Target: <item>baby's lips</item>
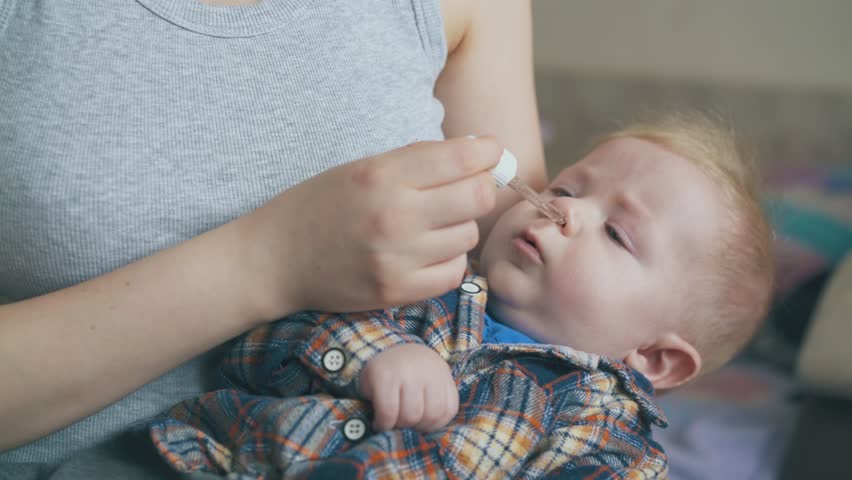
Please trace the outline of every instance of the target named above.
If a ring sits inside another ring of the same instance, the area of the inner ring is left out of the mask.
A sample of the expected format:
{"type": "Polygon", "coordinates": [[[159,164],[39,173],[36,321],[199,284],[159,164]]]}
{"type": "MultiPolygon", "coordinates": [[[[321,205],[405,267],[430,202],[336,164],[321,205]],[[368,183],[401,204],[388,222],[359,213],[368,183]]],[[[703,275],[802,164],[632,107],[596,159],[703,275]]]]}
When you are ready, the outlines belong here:
{"type": "Polygon", "coordinates": [[[518,238],[530,244],[537,251],[540,256],[544,259],[544,253],[542,250],[541,238],[539,234],[533,224],[525,228],[518,236],[518,238]]]}

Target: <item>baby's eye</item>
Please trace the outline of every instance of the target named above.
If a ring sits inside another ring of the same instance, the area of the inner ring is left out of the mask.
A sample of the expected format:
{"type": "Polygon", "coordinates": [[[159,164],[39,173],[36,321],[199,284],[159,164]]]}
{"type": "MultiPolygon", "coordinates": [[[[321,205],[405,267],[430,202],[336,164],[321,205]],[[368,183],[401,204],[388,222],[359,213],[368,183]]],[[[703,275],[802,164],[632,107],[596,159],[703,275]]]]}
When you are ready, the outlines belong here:
{"type": "Polygon", "coordinates": [[[627,248],[627,246],[619,231],[608,223],[605,227],[607,236],[613,241],[622,247],[627,248]]]}
{"type": "Polygon", "coordinates": [[[572,192],[563,187],[555,187],[551,189],[552,193],[557,197],[569,197],[574,198],[575,196],[572,192]]]}

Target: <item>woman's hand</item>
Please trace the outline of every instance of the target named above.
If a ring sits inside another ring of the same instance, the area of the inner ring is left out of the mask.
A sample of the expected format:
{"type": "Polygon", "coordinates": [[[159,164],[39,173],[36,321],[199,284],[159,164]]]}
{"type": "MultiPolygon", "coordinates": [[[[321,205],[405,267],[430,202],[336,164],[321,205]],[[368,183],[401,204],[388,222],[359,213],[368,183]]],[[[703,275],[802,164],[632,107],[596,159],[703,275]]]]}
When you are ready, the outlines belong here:
{"type": "Polygon", "coordinates": [[[266,315],[270,320],[298,310],[359,311],[406,303],[441,294],[459,285],[466,265],[466,253],[477,245],[479,234],[475,219],[486,214],[495,206],[496,185],[488,170],[498,163],[502,148],[495,140],[486,138],[461,138],[442,142],[422,142],[334,168],[284,192],[241,220],[247,233],[249,267],[255,275],[266,315]]]}
{"type": "Polygon", "coordinates": [[[458,412],[459,401],[458,390],[448,365],[438,353],[425,345],[415,344],[407,344],[394,347],[381,353],[369,361],[361,374],[359,381],[359,392],[374,404],[374,430],[381,431],[396,428],[411,427],[423,432],[435,431],[446,426],[458,412]]]}

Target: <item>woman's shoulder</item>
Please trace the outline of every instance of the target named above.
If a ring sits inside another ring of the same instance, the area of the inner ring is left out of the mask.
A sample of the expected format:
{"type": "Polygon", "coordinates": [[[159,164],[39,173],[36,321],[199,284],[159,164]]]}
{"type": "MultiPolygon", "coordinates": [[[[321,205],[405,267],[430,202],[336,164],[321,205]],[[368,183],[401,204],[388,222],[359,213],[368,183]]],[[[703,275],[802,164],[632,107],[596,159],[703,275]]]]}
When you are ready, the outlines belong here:
{"type": "Polygon", "coordinates": [[[496,2],[492,0],[440,0],[441,13],[444,20],[444,26],[449,56],[458,51],[462,43],[468,40],[474,40],[477,32],[476,26],[478,22],[487,22],[496,17],[506,16],[511,18],[520,10],[529,10],[531,6],[529,0],[517,0],[496,2]]]}

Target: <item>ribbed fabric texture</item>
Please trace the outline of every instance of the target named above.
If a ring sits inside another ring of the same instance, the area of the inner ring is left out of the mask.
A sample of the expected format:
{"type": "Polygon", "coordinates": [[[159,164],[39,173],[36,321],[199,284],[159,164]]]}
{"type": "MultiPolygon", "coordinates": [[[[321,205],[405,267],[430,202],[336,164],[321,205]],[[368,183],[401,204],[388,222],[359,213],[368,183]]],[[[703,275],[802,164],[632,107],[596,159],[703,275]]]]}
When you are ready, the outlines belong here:
{"type": "MultiPolygon", "coordinates": [[[[215,7],[192,0],[89,1],[63,0],[0,0],[0,205],[0,295],[18,301],[87,280],[213,228],[251,210],[283,190],[333,166],[421,140],[440,139],[443,108],[433,95],[434,83],[447,55],[438,0],[266,0],[250,6],[215,7]]],[[[204,357],[182,366],[103,411],[47,438],[1,455],[0,461],[56,461],[208,387],[204,357]]]]}
{"type": "Polygon", "coordinates": [[[261,1],[255,4],[235,6],[214,6],[197,1],[151,0],[137,0],[153,12],[165,19],[192,31],[213,36],[230,37],[250,37],[264,34],[276,29],[286,27],[288,22],[293,21],[300,10],[313,3],[300,0],[261,1]]]}

